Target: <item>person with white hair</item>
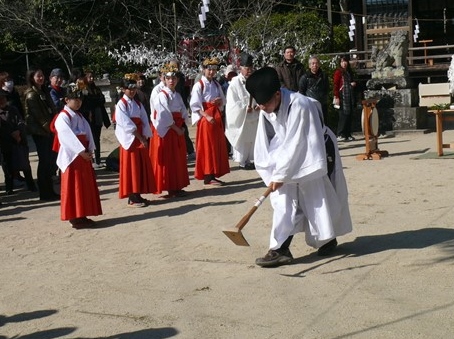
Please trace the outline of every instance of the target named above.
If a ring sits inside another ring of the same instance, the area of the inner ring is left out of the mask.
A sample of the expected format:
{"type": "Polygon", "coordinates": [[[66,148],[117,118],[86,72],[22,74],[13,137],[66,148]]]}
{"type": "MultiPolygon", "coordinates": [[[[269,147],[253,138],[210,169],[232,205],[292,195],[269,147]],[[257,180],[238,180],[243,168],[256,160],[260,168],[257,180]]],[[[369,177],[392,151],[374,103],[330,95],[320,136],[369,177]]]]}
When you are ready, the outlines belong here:
{"type": "Polygon", "coordinates": [[[324,119],[324,123],[328,123],[328,103],[329,83],[327,75],[323,71],[320,66],[320,59],[314,55],[310,57],[308,62],[309,68],[301,77],[299,81],[299,92],[302,94],[315,99],[321,104],[324,119]]]}
{"type": "Polygon", "coordinates": [[[239,163],[240,169],[251,170],[255,168],[253,163],[254,157],[254,144],[258,121],[259,112],[258,107],[255,102],[246,89],[245,85],[247,78],[253,73],[253,59],[251,55],[246,53],[241,53],[240,58],[240,71],[238,75],[232,79],[227,91],[226,104],[226,135],[233,149],[233,160],[239,163]]]}

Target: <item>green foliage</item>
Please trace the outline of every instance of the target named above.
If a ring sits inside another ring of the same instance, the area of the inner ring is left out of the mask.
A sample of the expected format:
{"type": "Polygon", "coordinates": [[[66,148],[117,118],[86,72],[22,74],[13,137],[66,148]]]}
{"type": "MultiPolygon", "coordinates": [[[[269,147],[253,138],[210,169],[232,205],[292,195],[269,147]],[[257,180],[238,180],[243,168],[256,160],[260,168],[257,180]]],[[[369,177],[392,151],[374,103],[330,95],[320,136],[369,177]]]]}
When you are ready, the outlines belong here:
{"type": "MultiPolygon", "coordinates": [[[[5,50],[23,55],[27,54],[30,65],[44,68],[48,64],[50,69],[55,66],[66,68],[68,72],[75,67],[85,66],[99,60],[101,66],[108,63],[97,57],[98,53],[104,53],[105,60],[108,46],[116,46],[123,42],[143,41],[143,36],[137,33],[143,31],[149,24],[148,18],[143,15],[150,6],[149,1],[139,0],[129,3],[122,0],[99,1],[91,0],[35,0],[13,1],[0,0],[0,29],[3,34],[0,39],[0,50],[5,50]]],[[[23,69],[15,72],[26,73],[23,69]]]]}
{"type": "Polygon", "coordinates": [[[334,25],[333,28],[333,50],[336,51],[345,51],[349,50],[349,48],[348,27],[345,25],[334,25]]]}
{"type": "Polygon", "coordinates": [[[316,12],[301,12],[279,13],[268,16],[251,17],[238,20],[232,26],[230,30],[231,41],[241,49],[256,53],[260,64],[275,63],[281,61],[283,48],[288,45],[294,45],[297,51],[297,57],[302,59],[313,53],[328,52],[329,48],[330,34],[330,28],[325,18],[323,18],[316,12]]]}
{"type": "Polygon", "coordinates": [[[450,104],[448,103],[442,103],[440,104],[436,104],[430,107],[430,110],[445,110],[450,108],[450,104]]]}
{"type": "Polygon", "coordinates": [[[24,0],[20,1],[0,0],[0,52],[12,60],[17,59],[19,63],[10,62],[19,68],[12,73],[25,73],[25,59],[32,65],[46,68],[61,67],[69,70],[75,67],[89,67],[97,73],[108,73],[123,72],[117,64],[107,57],[107,52],[116,49],[122,51],[122,46],[142,44],[152,49],[161,44],[162,52],[173,50],[176,41],[184,37],[204,37],[212,27],[218,35],[228,31],[232,46],[236,46],[240,49],[254,52],[261,65],[281,61],[283,47],[287,45],[295,45],[298,59],[305,60],[309,54],[330,52],[333,47],[337,50],[347,50],[341,47],[348,38],[345,32],[343,40],[336,37],[336,30],[332,40],[325,11],[311,11],[316,8],[325,9],[327,4],[322,0],[301,1],[290,1],[286,3],[273,0],[246,0],[212,1],[207,18],[207,29],[201,29],[196,16],[201,1],[191,0],[136,0],[132,1],[122,0],[99,1],[93,0],[24,0]]]}
{"type": "Polygon", "coordinates": [[[6,50],[13,50],[11,51],[18,50],[24,50],[25,48],[24,42],[18,39],[10,32],[6,31],[3,35],[0,35],[0,45],[6,50]]]}

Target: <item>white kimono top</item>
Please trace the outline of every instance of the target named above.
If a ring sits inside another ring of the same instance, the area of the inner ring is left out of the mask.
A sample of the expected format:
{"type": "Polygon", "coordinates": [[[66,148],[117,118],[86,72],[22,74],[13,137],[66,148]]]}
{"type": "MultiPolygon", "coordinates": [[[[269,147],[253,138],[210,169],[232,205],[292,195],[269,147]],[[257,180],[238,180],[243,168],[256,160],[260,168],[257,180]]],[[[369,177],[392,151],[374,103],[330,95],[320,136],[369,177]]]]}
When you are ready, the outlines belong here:
{"type": "Polygon", "coordinates": [[[80,153],[86,150],[90,152],[93,152],[95,148],[94,142],[89,123],[82,115],[77,113],[65,105],[64,110],[68,112],[69,116],[61,111],[55,121],[55,127],[57,131],[60,147],[56,162],[61,171],[64,173],[69,165],[73,162],[80,153]],[[88,150],[77,137],[77,135],[86,135],[87,139],[89,141],[88,150]]]}
{"type": "Polygon", "coordinates": [[[303,95],[281,88],[281,103],[277,113],[268,114],[261,110],[260,114],[254,150],[254,163],[258,172],[268,187],[270,182],[297,182],[309,176],[312,178],[321,177],[327,173],[326,153],[324,145],[324,135],[321,122],[318,116],[311,113],[311,108],[315,104],[303,95]],[[275,133],[270,140],[267,134],[267,128],[271,136],[275,130],[275,133]],[[267,127],[267,121],[271,126],[267,127]]]}
{"type": "Polygon", "coordinates": [[[226,101],[226,129],[225,133],[231,145],[240,152],[241,149],[240,145],[245,142],[254,142],[256,133],[259,115],[259,111],[253,111],[247,114],[247,108],[250,104],[251,108],[256,105],[255,100],[250,101],[250,95],[245,86],[246,79],[241,73],[232,79],[227,90],[226,101]]]}
{"type": "Polygon", "coordinates": [[[157,132],[160,137],[164,137],[172,124],[174,123],[172,112],[179,112],[182,114],[182,118],[186,120],[188,116],[187,110],[184,104],[183,100],[181,96],[178,92],[172,90],[167,87],[163,87],[159,93],[155,96],[153,104],[154,108],[156,111],[156,119],[152,120],[154,126],[157,132]]]}
{"type": "Polygon", "coordinates": [[[136,131],[137,127],[131,118],[140,118],[142,122],[142,135],[149,139],[152,135],[152,133],[145,108],[141,104],[139,105],[135,100],[131,100],[127,95],[123,95],[123,99],[125,100],[127,105],[120,99],[116,105],[115,112],[116,127],[115,130],[115,134],[119,142],[124,149],[128,150],[135,138],[133,133],[136,131]]]}
{"type": "Polygon", "coordinates": [[[150,110],[151,114],[150,119],[154,124],[154,113],[155,109],[154,104],[154,100],[159,93],[165,86],[164,82],[161,81],[154,87],[150,95],[150,110]]]}
{"type": "Polygon", "coordinates": [[[209,81],[205,76],[201,76],[201,80],[203,83],[203,90],[199,80],[196,82],[193,87],[191,92],[190,103],[192,122],[194,126],[202,117],[199,112],[203,110],[203,103],[212,101],[219,96],[222,100],[222,104],[220,108],[221,112],[226,102],[224,94],[220,85],[216,80],[209,81]]]}

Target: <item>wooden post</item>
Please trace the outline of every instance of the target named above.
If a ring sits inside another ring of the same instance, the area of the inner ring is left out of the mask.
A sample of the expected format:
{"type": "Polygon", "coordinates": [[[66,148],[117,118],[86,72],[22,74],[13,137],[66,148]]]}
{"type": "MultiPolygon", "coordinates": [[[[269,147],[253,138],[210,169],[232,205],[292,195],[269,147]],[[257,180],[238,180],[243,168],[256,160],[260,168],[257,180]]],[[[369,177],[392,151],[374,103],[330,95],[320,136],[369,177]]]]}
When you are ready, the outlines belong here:
{"type": "Polygon", "coordinates": [[[434,41],[432,40],[421,40],[418,42],[423,43],[424,49],[424,62],[425,64],[429,63],[427,61],[427,51],[426,46],[427,48],[427,43],[430,43],[434,41]]]}
{"type": "MultiPolygon", "coordinates": [[[[376,103],[379,101],[376,99],[362,100],[363,108],[363,129],[365,137],[366,148],[366,152],[357,156],[357,160],[378,160],[389,155],[388,151],[382,151],[378,149],[378,126],[371,126],[371,119],[373,114],[378,114],[376,110],[376,103]]],[[[378,116],[373,118],[376,118],[378,122],[378,116]]]]}
{"type": "Polygon", "coordinates": [[[442,138],[443,126],[443,115],[442,117],[443,111],[441,110],[439,110],[435,113],[436,117],[436,124],[437,144],[437,152],[438,156],[443,156],[443,142],[442,138]]]}

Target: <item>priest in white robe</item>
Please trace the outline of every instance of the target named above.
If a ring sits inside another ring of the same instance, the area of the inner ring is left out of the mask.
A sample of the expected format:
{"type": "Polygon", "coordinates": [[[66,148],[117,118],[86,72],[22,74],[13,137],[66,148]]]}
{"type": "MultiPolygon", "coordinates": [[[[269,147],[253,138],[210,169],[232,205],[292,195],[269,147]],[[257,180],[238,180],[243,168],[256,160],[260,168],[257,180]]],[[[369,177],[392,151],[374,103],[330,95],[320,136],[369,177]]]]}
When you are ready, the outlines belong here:
{"type": "Polygon", "coordinates": [[[272,186],[273,192],[269,195],[274,212],[269,250],[265,256],[256,260],[256,264],[263,267],[271,267],[291,263],[293,259],[289,246],[294,235],[299,232],[304,232],[307,244],[318,249],[319,255],[331,255],[337,247],[336,237],[349,233],[352,228],[348,205],[347,191],[338,152],[336,154],[337,166],[331,176],[336,178],[334,185],[328,178],[327,156],[325,146],[325,129],[316,103],[307,97],[280,87],[277,73],[272,67],[265,67],[253,73],[246,82],[246,87],[261,108],[254,151],[255,167],[267,186],[272,186]],[[337,191],[335,185],[344,188],[337,191]]]}
{"type": "Polygon", "coordinates": [[[225,133],[233,149],[233,160],[239,163],[240,169],[250,170],[254,169],[254,146],[258,122],[259,110],[257,105],[246,89],[245,85],[247,78],[253,73],[253,59],[251,55],[243,52],[240,56],[240,74],[232,79],[228,88],[226,98],[226,129],[225,133]]]}

